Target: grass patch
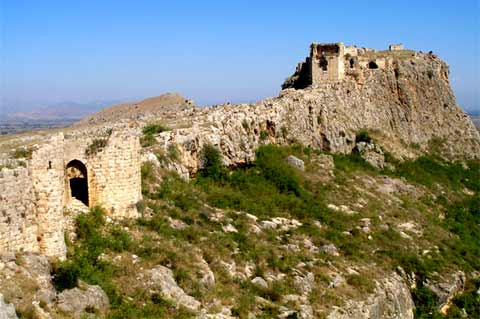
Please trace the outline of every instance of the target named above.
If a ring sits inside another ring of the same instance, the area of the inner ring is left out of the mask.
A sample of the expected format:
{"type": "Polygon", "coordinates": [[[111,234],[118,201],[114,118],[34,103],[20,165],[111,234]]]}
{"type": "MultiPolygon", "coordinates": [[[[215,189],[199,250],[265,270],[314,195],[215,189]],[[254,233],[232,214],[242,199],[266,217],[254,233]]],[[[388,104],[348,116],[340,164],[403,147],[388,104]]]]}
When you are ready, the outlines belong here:
{"type": "Polygon", "coordinates": [[[356,135],[355,139],[355,143],[365,142],[366,143],[371,143],[373,140],[369,133],[366,129],[361,129],[356,135]]]}
{"type": "Polygon", "coordinates": [[[169,130],[170,129],[166,127],[161,124],[149,124],[144,127],[142,131],[143,134],[141,138],[140,137],[140,142],[142,147],[148,147],[154,145],[156,141],[155,136],[155,135],[169,130]]]}
{"type": "Polygon", "coordinates": [[[85,151],[85,155],[88,156],[92,156],[100,152],[107,146],[108,142],[108,138],[96,138],[98,139],[94,139],[87,147],[85,151]]]}
{"type": "Polygon", "coordinates": [[[413,160],[406,161],[397,165],[394,175],[404,178],[411,182],[424,185],[428,187],[432,187],[436,184],[441,184],[451,189],[458,190],[465,187],[477,192],[480,192],[480,162],[476,161],[468,161],[465,166],[458,162],[446,162],[437,157],[426,155],[413,160]]]}
{"type": "Polygon", "coordinates": [[[25,148],[21,147],[23,148],[19,148],[13,151],[12,156],[14,158],[18,159],[22,158],[27,159],[32,159],[33,149],[29,148],[25,148]]]}

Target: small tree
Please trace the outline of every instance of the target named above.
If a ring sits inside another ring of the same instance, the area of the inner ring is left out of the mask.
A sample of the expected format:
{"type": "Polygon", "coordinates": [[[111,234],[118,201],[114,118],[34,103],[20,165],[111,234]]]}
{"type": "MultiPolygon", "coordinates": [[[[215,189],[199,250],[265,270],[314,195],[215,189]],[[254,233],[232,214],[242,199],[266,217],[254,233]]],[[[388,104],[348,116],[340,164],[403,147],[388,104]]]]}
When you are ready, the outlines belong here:
{"type": "Polygon", "coordinates": [[[200,159],[203,167],[200,172],[201,176],[211,178],[218,181],[224,178],[225,174],[225,170],[222,162],[221,155],[218,149],[214,146],[210,144],[206,144],[203,148],[200,155],[200,159]]]}

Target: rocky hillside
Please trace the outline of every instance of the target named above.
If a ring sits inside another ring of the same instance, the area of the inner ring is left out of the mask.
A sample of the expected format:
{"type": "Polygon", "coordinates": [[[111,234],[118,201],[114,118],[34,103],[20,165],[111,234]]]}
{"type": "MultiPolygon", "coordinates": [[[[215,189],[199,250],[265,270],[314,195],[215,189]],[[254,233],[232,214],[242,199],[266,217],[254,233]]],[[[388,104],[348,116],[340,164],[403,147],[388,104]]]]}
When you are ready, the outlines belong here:
{"type": "Polygon", "coordinates": [[[106,123],[126,119],[139,119],[146,116],[157,117],[176,112],[186,108],[190,108],[194,106],[192,101],[187,99],[176,93],[166,93],[159,96],[150,98],[134,103],[127,103],[116,105],[106,108],[83,119],[75,125],[90,125],[106,123]]]}
{"type": "MultiPolygon", "coordinates": [[[[447,163],[436,157],[421,157],[414,161],[400,162],[390,159],[386,169],[375,168],[363,159],[360,152],[350,155],[335,155],[300,146],[280,147],[265,145],[258,149],[255,162],[249,167],[228,170],[221,166],[219,152],[212,146],[204,147],[201,157],[206,165],[194,180],[187,182],[165,168],[176,159],[176,153],[147,152],[142,170],[142,189],[144,200],[137,205],[143,216],[137,220],[114,221],[97,208],[77,219],[76,234],[70,233],[68,260],[51,265],[45,257],[28,254],[3,255],[0,264],[0,290],[6,303],[2,309],[9,312],[13,306],[22,318],[78,318],[91,315],[110,318],[395,318],[456,318],[464,312],[468,318],[477,318],[480,313],[480,263],[480,223],[479,219],[480,162],[447,163]]],[[[369,135],[362,134],[358,136],[364,141],[369,135]]]]}

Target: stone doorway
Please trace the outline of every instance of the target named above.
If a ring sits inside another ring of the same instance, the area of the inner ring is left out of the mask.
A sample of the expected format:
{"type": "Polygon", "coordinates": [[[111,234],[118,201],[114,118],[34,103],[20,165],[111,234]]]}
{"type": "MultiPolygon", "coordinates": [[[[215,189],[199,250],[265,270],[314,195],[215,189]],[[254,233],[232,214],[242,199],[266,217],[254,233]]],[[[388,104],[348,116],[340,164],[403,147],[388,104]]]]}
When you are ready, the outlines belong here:
{"type": "Polygon", "coordinates": [[[73,160],[68,163],[66,167],[66,171],[68,202],[71,204],[75,199],[83,204],[88,207],[89,203],[88,185],[87,170],[85,164],[78,160],[73,160]]]}

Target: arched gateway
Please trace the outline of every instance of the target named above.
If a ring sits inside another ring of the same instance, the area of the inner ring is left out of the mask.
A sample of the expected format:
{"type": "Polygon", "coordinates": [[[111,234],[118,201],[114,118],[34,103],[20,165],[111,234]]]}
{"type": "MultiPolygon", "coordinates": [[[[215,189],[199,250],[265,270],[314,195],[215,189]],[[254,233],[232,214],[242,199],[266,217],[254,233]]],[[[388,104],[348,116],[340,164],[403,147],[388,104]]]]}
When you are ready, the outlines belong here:
{"type": "Polygon", "coordinates": [[[89,193],[88,186],[87,169],[84,163],[78,160],[72,160],[67,164],[66,169],[66,174],[65,174],[67,182],[67,203],[71,203],[74,198],[79,201],[83,203],[87,208],[89,205],[89,193]]]}

